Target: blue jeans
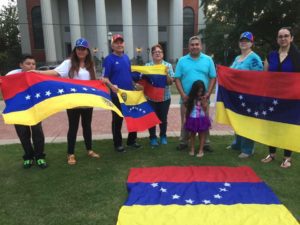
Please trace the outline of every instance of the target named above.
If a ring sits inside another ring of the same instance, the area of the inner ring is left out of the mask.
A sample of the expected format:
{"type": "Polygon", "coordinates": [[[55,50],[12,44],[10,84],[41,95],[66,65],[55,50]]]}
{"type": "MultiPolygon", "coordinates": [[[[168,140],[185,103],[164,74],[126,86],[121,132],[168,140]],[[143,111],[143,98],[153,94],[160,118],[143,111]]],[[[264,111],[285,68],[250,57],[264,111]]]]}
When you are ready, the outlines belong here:
{"type": "Polygon", "coordinates": [[[239,150],[243,153],[250,155],[253,154],[254,150],[254,141],[245,137],[241,136],[236,134],[235,136],[235,140],[233,141],[232,146],[231,144],[232,149],[239,150]]]}

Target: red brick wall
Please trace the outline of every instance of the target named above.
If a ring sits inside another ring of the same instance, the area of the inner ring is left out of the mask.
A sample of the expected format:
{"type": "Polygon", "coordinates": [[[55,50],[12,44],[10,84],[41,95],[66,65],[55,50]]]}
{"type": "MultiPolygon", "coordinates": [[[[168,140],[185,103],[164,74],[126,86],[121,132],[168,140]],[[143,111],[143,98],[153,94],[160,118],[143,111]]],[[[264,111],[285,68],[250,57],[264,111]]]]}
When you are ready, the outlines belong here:
{"type": "Polygon", "coordinates": [[[34,46],[33,32],[32,27],[32,23],[31,12],[32,8],[36,6],[40,6],[40,0],[26,0],[27,14],[29,31],[31,47],[31,51],[33,56],[36,60],[38,62],[45,62],[45,50],[43,49],[35,49],[34,46]]]}

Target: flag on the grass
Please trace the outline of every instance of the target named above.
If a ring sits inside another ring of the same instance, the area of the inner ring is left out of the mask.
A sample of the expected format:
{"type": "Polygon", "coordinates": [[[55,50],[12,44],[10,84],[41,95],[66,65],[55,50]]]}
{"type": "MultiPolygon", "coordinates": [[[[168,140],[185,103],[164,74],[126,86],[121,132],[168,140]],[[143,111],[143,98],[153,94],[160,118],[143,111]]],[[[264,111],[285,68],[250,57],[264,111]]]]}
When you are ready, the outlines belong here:
{"type": "Polygon", "coordinates": [[[299,138],[300,134],[300,73],[268,72],[246,71],[236,70],[221,66],[218,66],[218,90],[216,108],[216,121],[220,123],[227,124],[233,127],[234,131],[238,134],[264,144],[294,151],[300,152],[299,138]]]}
{"type": "Polygon", "coordinates": [[[135,78],[134,73],[142,74],[141,80],[137,82],[142,85],[144,87],[144,91],[145,95],[149,97],[150,99],[158,101],[163,101],[164,99],[164,90],[167,84],[167,70],[165,65],[155,65],[151,66],[131,66],[131,70],[135,78]]]}
{"type": "Polygon", "coordinates": [[[128,132],[134,132],[143,131],[156,125],[160,123],[160,121],[156,115],[152,108],[147,101],[142,91],[130,91],[119,89],[118,96],[120,102],[123,115],[126,121],[127,128],[128,132]]]}
{"type": "Polygon", "coordinates": [[[6,106],[2,114],[6,124],[34,125],[53,114],[65,109],[83,106],[84,107],[100,107],[106,109],[112,110],[122,116],[121,112],[119,110],[111,101],[110,93],[105,85],[100,80],[86,81],[61,78],[43,75],[31,72],[25,72],[3,77],[2,79],[1,89],[6,106]]]}
{"type": "Polygon", "coordinates": [[[250,167],[214,167],[210,166],[198,167],[194,166],[184,167],[166,166],[168,167],[138,168],[131,169],[127,182],[128,194],[128,199],[121,208],[119,213],[117,225],[131,225],[135,224],[152,225],[197,225],[201,224],[210,225],[220,224],[225,225],[289,225],[297,225],[298,223],[285,206],[282,205],[272,191],[255,173],[250,167]]]}

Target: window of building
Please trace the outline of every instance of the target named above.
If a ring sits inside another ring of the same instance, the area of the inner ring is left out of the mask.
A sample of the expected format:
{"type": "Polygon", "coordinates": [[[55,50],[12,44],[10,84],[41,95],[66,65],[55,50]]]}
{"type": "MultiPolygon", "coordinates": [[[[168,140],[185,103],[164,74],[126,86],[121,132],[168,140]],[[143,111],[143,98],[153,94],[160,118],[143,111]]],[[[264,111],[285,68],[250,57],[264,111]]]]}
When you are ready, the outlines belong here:
{"type": "Polygon", "coordinates": [[[183,47],[186,48],[188,47],[188,41],[190,37],[194,35],[194,31],[195,19],[194,10],[190,7],[185,7],[183,10],[183,47]]]}
{"type": "Polygon", "coordinates": [[[33,7],[31,11],[32,27],[34,43],[34,48],[37,49],[44,49],[44,42],[42,24],[41,10],[40,6],[35,6],[37,7],[33,7]]]}

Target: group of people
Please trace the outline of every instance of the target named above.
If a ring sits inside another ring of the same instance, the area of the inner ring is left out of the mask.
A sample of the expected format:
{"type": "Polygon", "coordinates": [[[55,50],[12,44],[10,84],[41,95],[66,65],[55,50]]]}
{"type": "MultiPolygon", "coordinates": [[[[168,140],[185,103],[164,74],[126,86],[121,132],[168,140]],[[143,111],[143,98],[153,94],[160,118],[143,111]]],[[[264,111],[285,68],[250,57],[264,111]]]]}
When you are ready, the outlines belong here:
{"type": "MultiPolygon", "coordinates": [[[[149,129],[149,141],[152,148],[167,144],[167,120],[171,99],[170,85],[174,82],[181,97],[180,104],[181,126],[180,142],[176,149],[181,150],[188,148],[188,141],[190,141],[190,147],[189,154],[201,158],[204,154],[204,150],[208,148],[209,141],[208,136],[211,125],[209,114],[209,100],[216,83],[216,69],[212,58],[202,52],[202,45],[201,40],[198,36],[194,36],[189,39],[189,53],[179,59],[174,72],[171,64],[163,60],[164,56],[162,45],[156,44],[151,48],[152,60],[146,66],[162,64],[166,66],[167,78],[163,100],[152,99],[146,96],[157,116],[161,120],[159,138],[156,134],[156,126],[149,129]],[[199,147],[195,153],[195,138],[198,133],[199,139],[199,147]]],[[[300,72],[300,55],[292,43],[293,35],[289,28],[281,28],[278,32],[277,41],[279,49],[269,54],[263,66],[261,58],[251,50],[255,41],[252,32],[242,32],[239,41],[240,55],[235,58],[230,68],[245,70],[258,70],[292,72],[300,72]]],[[[111,43],[112,52],[104,59],[101,79],[111,91],[112,102],[121,110],[121,106],[116,93],[119,89],[134,90],[141,88],[133,80],[131,72],[131,63],[129,57],[124,53],[125,45],[123,36],[119,34],[114,34],[111,43]]],[[[39,71],[35,69],[35,60],[30,56],[25,56],[20,63],[20,70],[10,72],[10,74],[22,71],[32,71],[42,74],[82,80],[96,80],[95,67],[87,39],[79,38],[76,42],[70,57],[53,70],[39,71]]],[[[67,153],[67,164],[76,165],[75,146],[80,117],[82,126],[85,145],[87,152],[87,156],[94,158],[101,156],[92,149],[92,131],[91,127],[93,108],[87,107],[82,107],[67,110],[69,126],[67,137],[68,146],[67,153]]],[[[23,168],[30,168],[34,163],[34,158],[39,167],[47,168],[44,151],[44,137],[41,123],[33,126],[14,125],[25,153],[23,157],[24,161],[23,168]]],[[[114,148],[118,152],[126,152],[122,140],[122,129],[123,118],[116,113],[112,111],[112,131],[114,148]]],[[[235,134],[235,138],[229,148],[241,151],[239,158],[246,158],[253,154],[254,146],[254,141],[235,134]]],[[[126,145],[131,148],[140,148],[141,146],[137,141],[137,132],[129,132],[126,145]]],[[[291,151],[284,150],[284,160],[280,167],[286,168],[291,166],[291,151]]],[[[270,154],[261,161],[267,163],[274,160],[276,148],[270,146],[270,154]]]]}

